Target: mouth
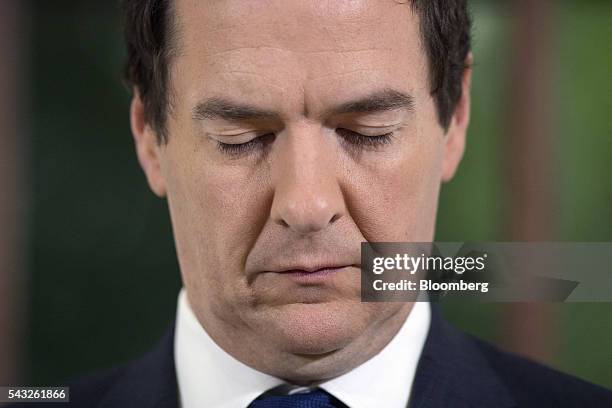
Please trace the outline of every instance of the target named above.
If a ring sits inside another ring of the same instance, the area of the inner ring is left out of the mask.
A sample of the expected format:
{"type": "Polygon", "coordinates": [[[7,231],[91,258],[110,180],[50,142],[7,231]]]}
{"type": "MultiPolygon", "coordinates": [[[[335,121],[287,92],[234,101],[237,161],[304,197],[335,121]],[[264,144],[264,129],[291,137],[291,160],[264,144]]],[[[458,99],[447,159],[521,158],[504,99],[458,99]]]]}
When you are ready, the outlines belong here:
{"type": "Polygon", "coordinates": [[[291,279],[298,283],[309,284],[316,284],[323,283],[334,278],[334,276],[355,266],[353,265],[343,265],[339,266],[326,266],[315,269],[309,269],[301,268],[289,269],[276,272],[275,273],[283,277],[291,279]]]}

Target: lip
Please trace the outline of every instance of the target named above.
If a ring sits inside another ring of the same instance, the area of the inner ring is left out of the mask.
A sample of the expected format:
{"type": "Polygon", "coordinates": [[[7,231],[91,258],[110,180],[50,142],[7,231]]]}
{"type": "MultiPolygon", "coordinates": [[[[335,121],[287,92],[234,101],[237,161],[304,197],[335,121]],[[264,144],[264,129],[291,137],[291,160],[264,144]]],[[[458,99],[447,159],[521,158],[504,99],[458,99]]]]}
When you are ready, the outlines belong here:
{"type": "Polygon", "coordinates": [[[346,267],[353,265],[342,263],[322,263],[318,263],[307,266],[299,264],[286,266],[278,268],[271,270],[271,272],[282,273],[314,273],[326,270],[340,269],[346,267]]]}
{"type": "Polygon", "coordinates": [[[340,265],[338,266],[327,266],[316,268],[303,268],[303,267],[287,269],[280,271],[274,271],[274,273],[284,277],[289,278],[299,283],[308,283],[312,284],[319,283],[323,283],[328,280],[333,279],[333,276],[349,268],[354,267],[354,265],[340,265]]]}

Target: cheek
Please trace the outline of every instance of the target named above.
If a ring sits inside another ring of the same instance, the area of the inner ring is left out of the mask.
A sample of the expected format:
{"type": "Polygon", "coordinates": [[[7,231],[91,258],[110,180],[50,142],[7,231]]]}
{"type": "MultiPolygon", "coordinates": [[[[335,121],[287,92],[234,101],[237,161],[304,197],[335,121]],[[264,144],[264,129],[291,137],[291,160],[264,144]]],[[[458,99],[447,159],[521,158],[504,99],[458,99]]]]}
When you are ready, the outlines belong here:
{"type": "Polygon", "coordinates": [[[271,188],[265,171],[246,167],[227,168],[211,165],[202,170],[201,183],[193,188],[200,190],[195,194],[198,198],[199,211],[205,212],[203,227],[206,231],[206,241],[213,245],[213,256],[222,256],[225,261],[238,262],[243,265],[250,250],[255,242],[267,220],[272,200],[271,188]]]}
{"type": "Polygon", "coordinates": [[[221,294],[225,291],[236,289],[235,281],[244,277],[243,271],[246,258],[267,218],[270,202],[266,187],[269,183],[262,174],[256,174],[243,167],[234,167],[220,166],[210,161],[204,152],[197,150],[182,149],[169,143],[167,155],[166,177],[168,188],[168,200],[171,213],[178,256],[185,284],[201,292],[221,294]]]}
{"type": "Polygon", "coordinates": [[[371,165],[351,169],[355,176],[351,186],[347,186],[349,211],[365,239],[371,242],[398,241],[429,242],[433,237],[440,181],[443,146],[443,136],[428,129],[414,129],[415,134],[407,134],[391,154],[379,158],[371,165]]]}

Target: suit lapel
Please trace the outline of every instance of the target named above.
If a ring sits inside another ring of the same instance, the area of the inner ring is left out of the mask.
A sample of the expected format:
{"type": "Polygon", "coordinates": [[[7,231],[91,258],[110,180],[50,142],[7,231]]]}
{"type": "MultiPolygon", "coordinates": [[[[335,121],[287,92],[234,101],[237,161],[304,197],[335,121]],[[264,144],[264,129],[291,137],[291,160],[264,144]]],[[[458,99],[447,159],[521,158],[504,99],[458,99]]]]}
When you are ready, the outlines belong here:
{"type": "Polygon", "coordinates": [[[508,407],[515,406],[513,399],[505,386],[483,356],[473,339],[454,328],[443,319],[438,305],[432,303],[432,317],[430,329],[418,367],[413,386],[410,407],[415,408],[460,407],[508,407]]]}
{"type": "Polygon", "coordinates": [[[134,363],[129,365],[122,376],[106,395],[99,405],[99,408],[117,408],[128,407],[151,408],[178,408],[178,389],[174,361],[174,323],[154,349],[134,363]]]}

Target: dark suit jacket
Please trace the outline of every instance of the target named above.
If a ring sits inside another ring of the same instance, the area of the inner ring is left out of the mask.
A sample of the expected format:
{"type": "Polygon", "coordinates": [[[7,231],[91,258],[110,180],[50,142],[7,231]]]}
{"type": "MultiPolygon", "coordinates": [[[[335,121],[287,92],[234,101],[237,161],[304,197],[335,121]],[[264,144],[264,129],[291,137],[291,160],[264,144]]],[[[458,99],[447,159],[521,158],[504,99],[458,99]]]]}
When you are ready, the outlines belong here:
{"type": "MultiPolygon", "coordinates": [[[[443,319],[436,305],[432,305],[432,322],[415,377],[410,406],[419,408],[456,407],[612,407],[612,391],[608,390],[497,349],[493,346],[457,330],[443,319]]],[[[143,357],[131,363],[89,376],[70,384],[70,404],[39,404],[44,408],[56,407],[89,408],[178,408],[178,396],[173,354],[173,329],[170,329],[155,348],[143,357]]]]}

